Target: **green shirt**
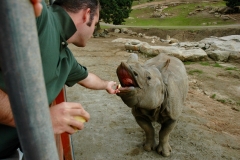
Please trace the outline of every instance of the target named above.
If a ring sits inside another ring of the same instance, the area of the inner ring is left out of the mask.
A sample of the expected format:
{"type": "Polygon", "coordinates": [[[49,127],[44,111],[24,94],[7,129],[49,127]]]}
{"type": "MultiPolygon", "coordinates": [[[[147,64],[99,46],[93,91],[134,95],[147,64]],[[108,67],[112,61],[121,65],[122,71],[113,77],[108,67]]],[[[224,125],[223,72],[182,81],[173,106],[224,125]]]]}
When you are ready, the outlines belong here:
{"type": "MultiPolygon", "coordinates": [[[[47,91],[48,103],[50,104],[56,97],[65,84],[69,86],[72,86],[79,81],[85,79],[88,75],[87,69],[79,64],[74,57],[72,53],[67,46],[68,45],[67,40],[76,32],[76,28],[72,20],[65,10],[61,7],[56,5],[52,5],[51,7],[47,8],[46,4],[42,2],[43,8],[41,16],[36,19],[38,34],[43,67],[44,77],[47,91]]],[[[0,155],[7,151],[18,143],[17,138],[17,134],[16,129],[11,127],[0,124],[0,155]]],[[[6,87],[3,78],[2,72],[0,70],[0,88],[6,92],[6,87]]]]}
{"type": "Polygon", "coordinates": [[[56,5],[52,5],[49,10],[45,9],[46,7],[44,2],[43,6],[44,8],[41,15],[37,20],[37,27],[39,38],[41,53],[43,64],[43,69],[49,102],[50,104],[54,100],[64,85],[65,84],[71,86],[78,82],[78,81],[86,78],[88,74],[86,68],[78,64],[78,63],[67,46],[67,41],[76,31],[75,25],[69,16],[62,7],[56,5]]]}

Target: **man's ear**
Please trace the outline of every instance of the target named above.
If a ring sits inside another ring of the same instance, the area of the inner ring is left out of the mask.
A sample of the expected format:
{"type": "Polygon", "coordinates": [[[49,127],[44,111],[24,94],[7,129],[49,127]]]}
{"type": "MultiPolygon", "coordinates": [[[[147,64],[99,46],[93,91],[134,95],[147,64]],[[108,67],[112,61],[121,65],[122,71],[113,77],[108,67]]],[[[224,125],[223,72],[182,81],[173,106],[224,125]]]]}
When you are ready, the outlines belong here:
{"type": "Polygon", "coordinates": [[[89,22],[90,18],[90,10],[91,12],[90,8],[88,8],[84,10],[83,13],[83,22],[85,23],[89,22]]]}

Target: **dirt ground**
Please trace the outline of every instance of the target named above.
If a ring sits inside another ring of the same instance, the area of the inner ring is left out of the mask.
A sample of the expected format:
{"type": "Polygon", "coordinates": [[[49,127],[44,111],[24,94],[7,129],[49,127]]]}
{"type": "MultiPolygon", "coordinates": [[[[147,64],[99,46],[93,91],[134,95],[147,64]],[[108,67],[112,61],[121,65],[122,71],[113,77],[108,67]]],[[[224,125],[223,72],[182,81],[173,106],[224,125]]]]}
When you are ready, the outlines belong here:
{"type": "MultiPolygon", "coordinates": [[[[165,158],[153,151],[149,152],[144,151],[142,146],[145,138],[143,130],[136,123],[131,113],[131,109],[126,106],[118,96],[109,94],[105,91],[95,91],[87,89],[77,85],[67,89],[67,97],[69,102],[79,102],[90,113],[91,117],[90,121],[86,123],[84,129],[72,135],[75,156],[76,160],[125,160],[143,160],[158,159],[181,160],[218,160],[223,159],[232,160],[236,160],[240,159],[240,72],[240,64],[235,62],[222,63],[223,67],[213,67],[217,64],[211,60],[207,62],[202,62],[186,63],[189,81],[189,90],[188,95],[183,112],[176,127],[170,135],[170,144],[173,150],[170,157],[165,158]]],[[[126,61],[130,53],[126,52],[124,48],[124,44],[118,43],[113,43],[112,40],[122,37],[134,38],[121,34],[115,34],[108,38],[92,38],[84,48],[79,48],[69,45],[79,63],[86,66],[90,72],[94,73],[104,79],[119,82],[117,78],[116,69],[121,61],[126,61]]],[[[154,123],[156,130],[156,141],[158,141],[158,131],[161,125],[154,123]]],[[[141,63],[149,58],[138,53],[141,63]]],[[[160,42],[154,45],[161,45],[160,42]]]]}

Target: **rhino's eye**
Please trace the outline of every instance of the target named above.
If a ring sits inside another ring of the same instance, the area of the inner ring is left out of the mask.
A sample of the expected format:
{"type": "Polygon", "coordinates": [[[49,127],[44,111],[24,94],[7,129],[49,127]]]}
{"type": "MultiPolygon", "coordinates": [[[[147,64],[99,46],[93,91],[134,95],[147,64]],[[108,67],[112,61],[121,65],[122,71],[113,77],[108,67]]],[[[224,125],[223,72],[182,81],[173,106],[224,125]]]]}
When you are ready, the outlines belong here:
{"type": "Polygon", "coordinates": [[[138,76],[138,75],[134,70],[133,72],[134,76],[138,76]]]}
{"type": "Polygon", "coordinates": [[[149,76],[146,77],[148,78],[146,79],[151,80],[151,77],[149,76]]]}

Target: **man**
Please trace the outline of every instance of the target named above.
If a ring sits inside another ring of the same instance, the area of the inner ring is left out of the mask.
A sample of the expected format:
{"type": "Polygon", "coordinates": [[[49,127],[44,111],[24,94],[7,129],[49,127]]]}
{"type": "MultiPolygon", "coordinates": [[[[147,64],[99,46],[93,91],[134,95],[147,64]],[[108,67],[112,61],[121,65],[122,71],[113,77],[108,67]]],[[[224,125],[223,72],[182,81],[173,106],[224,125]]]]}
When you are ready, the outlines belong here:
{"type": "MultiPolygon", "coordinates": [[[[95,26],[99,18],[99,11],[100,5],[98,0],[55,0],[54,4],[48,9],[44,2],[39,3],[39,0],[31,0],[35,12],[40,47],[42,60],[43,69],[49,104],[50,106],[64,85],[72,86],[77,83],[89,89],[101,90],[105,90],[112,95],[120,91],[113,89],[113,86],[117,83],[112,81],[104,81],[97,76],[91,73],[88,73],[86,68],[77,63],[76,59],[73,56],[67,45],[71,43],[79,47],[84,47],[88,39],[92,36],[95,26]]],[[[15,152],[20,146],[10,105],[3,80],[2,74],[0,71],[0,138],[0,158],[6,158],[15,152]]],[[[89,120],[90,116],[79,103],[64,102],[60,104],[49,107],[53,128],[54,134],[60,134],[66,132],[71,134],[75,133],[75,128],[83,129],[84,124],[74,119],[74,116],[82,116],[87,121],[89,120]]]]}

